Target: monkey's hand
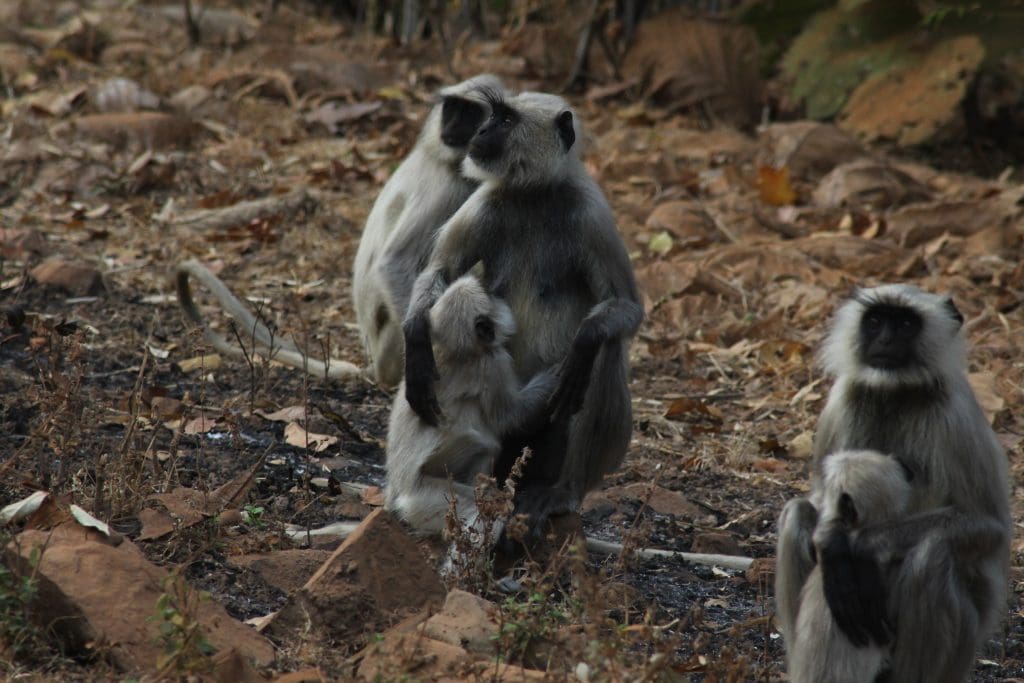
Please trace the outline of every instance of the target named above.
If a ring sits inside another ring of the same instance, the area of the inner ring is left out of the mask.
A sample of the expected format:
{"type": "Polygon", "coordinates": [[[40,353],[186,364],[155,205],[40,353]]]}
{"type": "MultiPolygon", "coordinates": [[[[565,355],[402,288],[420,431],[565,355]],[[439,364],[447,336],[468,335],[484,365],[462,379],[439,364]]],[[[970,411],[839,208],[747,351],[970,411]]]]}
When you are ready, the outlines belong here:
{"type": "Polygon", "coordinates": [[[438,426],[441,416],[441,411],[436,395],[434,385],[439,376],[430,340],[429,323],[424,316],[409,321],[404,325],[405,339],[405,397],[413,411],[425,422],[434,427],[438,426]]]}
{"type": "Polygon", "coordinates": [[[559,373],[559,384],[549,400],[552,422],[566,420],[576,414],[582,407],[591,378],[591,374],[601,342],[591,321],[587,318],[581,325],[568,356],[563,360],[559,373]]]}
{"type": "Polygon", "coordinates": [[[872,642],[882,647],[892,641],[893,630],[887,615],[887,594],[879,564],[873,556],[856,550],[851,544],[848,533],[843,530],[837,529],[830,532],[818,548],[825,597],[837,625],[855,647],[866,647],[872,642]]]}

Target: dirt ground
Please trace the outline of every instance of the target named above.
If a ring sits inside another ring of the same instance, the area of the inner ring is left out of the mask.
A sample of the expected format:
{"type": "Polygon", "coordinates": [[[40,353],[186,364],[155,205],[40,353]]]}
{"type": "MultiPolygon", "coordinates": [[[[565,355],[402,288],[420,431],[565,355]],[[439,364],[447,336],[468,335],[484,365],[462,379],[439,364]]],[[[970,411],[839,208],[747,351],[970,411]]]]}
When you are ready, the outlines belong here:
{"type": "MultiPolygon", "coordinates": [[[[186,578],[241,620],[280,609],[288,596],[231,558],[290,547],[283,525],[318,526],[365,516],[374,506],[344,484],[383,486],[384,441],[391,395],[367,382],[328,382],[258,358],[213,358],[211,348],[178,308],[171,277],[175,264],[192,257],[204,262],[284,337],[317,354],[363,363],[351,302],[351,268],[363,221],[386,177],[411,147],[434,90],[450,80],[436,55],[352,35],[345,24],[303,5],[282,7],[274,24],[260,26],[238,10],[191,47],[170,6],[93,4],[0,3],[0,24],[17,27],[16,39],[0,33],[0,71],[6,85],[0,158],[0,412],[0,505],[39,489],[61,493],[135,540],[147,496],[181,486],[211,491],[263,460],[245,505],[261,509],[262,525],[244,524],[222,533],[204,526],[140,543],[149,559],[186,568],[186,578]],[[185,220],[193,209],[213,209],[302,190],[309,195],[297,210],[271,213],[240,224],[205,228],[185,220]],[[294,422],[259,415],[300,405],[306,431],[334,438],[320,452],[285,433],[294,422]],[[82,280],[46,284],[34,268],[54,256],[90,269],[82,280]],[[131,79],[160,99],[156,120],[137,94],[110,94],[112,77],[131,79]],[[126,113],[107,109],[101,92],[131,101],[126,113]]],[[[829,385],[813,358],[832,310],[855,285],[901,280],[952,294],[966,317],[972,379],[1012,462],[1015,526],[1021,527],[1022,417],[1024,249],[1019,168],[997,179],[947,172],[882,148],[858,149],[870,162],[861,175],[822,179],[841,156],[832,142],[815,159],[825,170],[790,156],[784,182],[764,170],[781,148],[770,132],[740,132],[621,100],[574,98],[591,136],[588,166],[608,193],[644,291],[647,319],[631,349],[635,432],[626,462],[585,505],[584,528],[590,536],[614,541],[637,527],[641,546],[770,558],[774,551],[776,517],[786,500],[807,490],[807,455],[813,427],[829,385]],[[668,493],[659,507],[647,485],[651,483],[668,493]],[[776,202],[779,182],[793,199],[776,202]]],[[[628,609],[650,612],[673,635],[677,680],[772,680],[782,676],[782,642],[769,617],[774,607],[766,581],[670,558],[616,569],[616,580],[634,588],[628,609]]],[[[1011,591],[1004,626],[982,649],[973,681],[1024,679],[1024,545],[1013,543],[1011,591]]],[[[460,74],[491,69],[523,88],[546,85],[479,45],[457,54],[460,74]]],[[[337,679],[362,642],[341,644],[327,659],[282,642],[279,671],[316,663],[337,679]]],[[[85,663],[12,665],[8,673],[61,670],[97,676],[85,663]]],[[[205,296],[202,307],[230,337],[230,326],[205,296]]]]}

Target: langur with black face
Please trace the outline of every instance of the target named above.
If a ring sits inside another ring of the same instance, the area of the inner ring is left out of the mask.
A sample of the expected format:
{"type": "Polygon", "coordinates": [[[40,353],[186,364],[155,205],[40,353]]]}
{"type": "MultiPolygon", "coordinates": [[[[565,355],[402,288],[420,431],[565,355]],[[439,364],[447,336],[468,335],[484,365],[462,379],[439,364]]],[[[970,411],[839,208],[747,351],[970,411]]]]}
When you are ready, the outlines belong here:
{"type": "Polygon", "coordinates": [[[412,411],[400,386],[392,410],[388,429],[386,507],[422,533],[437,533],[444,530],[450,497],[455,496],[457,513],[465,528],[480,532],[473,488],[477,474],[490,475],[501,448],[501,439],[509,433],[546,421],[546,404],[557,382],[554,368],[540,373],[523,387],[513,368],[513,361],[505,345],[515,330],[513,315],[506,303],[487,294],[474,272],[458,279],[445,291],[429,311],[434,353],[441,374],[436,393],[445,418],[437,427],[427,424],[412,411]]]}
{"type": "Polygon", "coordinates": [[[353,276],[353,295],[358,327],[376,381],[387,388],[396,385],[402,377],[403,340],[401,323],[407,309],[414,281],[427,262],[437,231],[479,184],[461,174],[461,166],[470,140],[489,113],[489,104],[480,92],[504,91],[501,82],[493,76],[481,75],[441,90],[439,101],[430,112],[415,146],[382,189],[367,219],[356,255],[353,276]]]}
{"type": "Polygon", "coordinates": [[[502,461],[495,467],[500,476],[510,469],[510,458],[526,445],[535,451],[517,488],[516,511],[529,516],[533,539],[549,515],[578,509],[584,493],[598,485],[604,475],[619,465],[629,444],[632,426],[628,371],[628,345],[643,317],[630,261],[604,194],[582,165],[578,152],[578,119],[561,97],[527,92],[512,98],[489,92],[490,116],[470,143],[463,172],[482,184],[443,227],[428,265],[415,284],[413,299],[403,325],[406,343],[405,393],[413,410],[431,425],[444,418],[434,392],[437,372],[430,342],[433,329],[427,313],[446,287],[478,261],[485,263],[485,289],[508,302],[519,327],[508,343],[518,377],[527,378],[558,365],[560,382],[551,401],[551,423],[504,441],[502,461]]]}
{"type": "MultiPolygon", "coordinates": [[[[815,436],[812,489],[817,488],[832,455],[844,449],[871,449],[891,455],[911,474],[911,498],[905,516],[852,533],[837,527],[819,542],[818,565],[821,569],[824,595],[839,628],[857,646],[894,644],[887,680],[902,683],[955,683],[968,680],[977,647],[998,622],[1004,609],[1008,574],[1010,526],[1007,458],[968,383],[960,328],[963,318],[951,300],[908,285],[887,285],[857,292],[839,311],[821,354],[825,368],[835,379],[815,436]],[[879,569],[878,557],[897,558],[899,567],[890,579],[879,569]]],[[[799,592],[813,566],[802,551],[815,529],[808,515],[793,515],[780,528],[776,597],[783,627],[793,623],[799,592]]]]}
{"type": "MultiPolygon", "coordinates": [[[[863,528],[903,518],[910,500],[911,489],[907,474],[897,460],[873,451],[842,451],[831,455],[824,463],[822,475],[810,497],[797,499],[786,506],[780,519],[780,529],[802,518],[814,526],[812,544],[802,548],[790,548],[780,539],[777,556],[797,553],[813,566],[814,559],[833,538],[835,529],[843,530],[854,541],[863,528]]],[[[871,683],[888,665],[891,646],[874,644],[858,647],[837,627],[825,598],[821,570],[814,565],[802,587],[795,587],[791,592],[799,597],[799,602],[779,613],[786,644],[787,667],[791,683],[871,683]]],[[[875,557],[883,579],[893,576],[892,558],[875,557]]]]}

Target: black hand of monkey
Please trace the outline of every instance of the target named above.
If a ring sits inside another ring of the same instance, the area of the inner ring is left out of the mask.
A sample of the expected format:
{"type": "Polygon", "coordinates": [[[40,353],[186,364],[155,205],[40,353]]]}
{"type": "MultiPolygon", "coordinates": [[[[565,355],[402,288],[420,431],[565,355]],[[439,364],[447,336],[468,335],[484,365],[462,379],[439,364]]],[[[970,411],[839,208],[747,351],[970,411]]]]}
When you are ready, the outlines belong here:
{"type": "Polygon", "coordinates": [[[436,427],[441,419],[441,411],[436,395],[434,384],[439,377],[435,360],[428,336],[426,342],[416,336],[407,333],[405,352],[405,397],[413,411],[429,425],[436,427]]]}
{"type": "Polygon", "coordinates": [[[855,551],[851,546],[848,535],[844,531],[836,530],[819,549],[825,599],[839,628],[856,647],[867,647],[872,641],[878,645],[886,645],[892,641],[892,628],[887,615],[887,597],[880,567],[874,557],[855,551]]]}
{"type": "Polygon", "coordinates": [[[549,400],[552,422],[566,420],[579,412],[582,407],[590,383],[592,370],[600,343],[587,331],[584,322],[568,356],[563,360],[559,374],[559,384],[549,400]]]}

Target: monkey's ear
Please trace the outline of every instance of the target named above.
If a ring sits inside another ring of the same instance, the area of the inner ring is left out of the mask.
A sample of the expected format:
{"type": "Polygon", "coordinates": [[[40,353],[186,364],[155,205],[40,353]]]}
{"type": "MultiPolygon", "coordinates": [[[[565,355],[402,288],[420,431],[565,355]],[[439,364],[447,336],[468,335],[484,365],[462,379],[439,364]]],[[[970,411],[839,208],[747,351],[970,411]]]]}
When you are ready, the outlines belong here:
{"type": "Polygon", "coordinates": [[[838,501],[839,515],[843,523],[848,526],[852,526],[857,523],[858,515],[857,511],[851,496],[844,491],[840,496],[838,501]]]}
{"type": "Polygon", "coordinates": [[[963,324],[964,320],[963,316],[956,306],[952,299],[953,298],[945,298],[944,305],[951,318],[958,322],[958,328],[963,324]]]}
{"type": "Polygon", "coordinates": [[[560,113],[556,119],[556,126],[566,152],[571,149],[575,141],[575,130],[573,124],[573,115],[571,111],[567,110],[560,113]]]}

